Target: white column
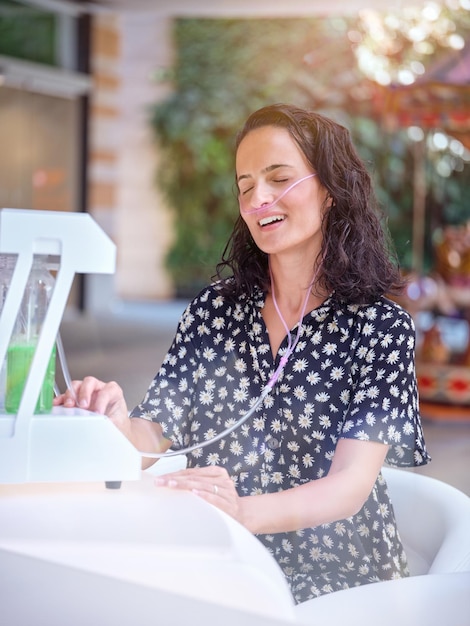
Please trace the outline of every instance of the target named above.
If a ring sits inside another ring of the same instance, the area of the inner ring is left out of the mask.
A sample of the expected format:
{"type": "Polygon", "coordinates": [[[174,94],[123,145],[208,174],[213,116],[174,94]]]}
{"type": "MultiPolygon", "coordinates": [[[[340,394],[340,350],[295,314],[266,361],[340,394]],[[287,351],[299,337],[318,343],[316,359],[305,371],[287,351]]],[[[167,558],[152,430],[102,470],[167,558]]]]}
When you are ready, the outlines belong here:
{"type": "Polygon", "coordinates": [[[121,14],[121,59],[120,63],[121,85],[119,104],[120,113],[119,138],[117,153],[116,241],[118,246],[118,267],[116,279],[117,296],[123,299],[142,300],[167,298],[172,295],[172,286],[164,267],[164,258],[171,241],[171,218],[155,182],[158,156],[155,139],[150,123],[151,107],[168,94],[168,86],[158,84],[155,77],[156,71],[171,64],[172,51],[171,38],[171,19],[154,13],[137,12],[121,14]]]}

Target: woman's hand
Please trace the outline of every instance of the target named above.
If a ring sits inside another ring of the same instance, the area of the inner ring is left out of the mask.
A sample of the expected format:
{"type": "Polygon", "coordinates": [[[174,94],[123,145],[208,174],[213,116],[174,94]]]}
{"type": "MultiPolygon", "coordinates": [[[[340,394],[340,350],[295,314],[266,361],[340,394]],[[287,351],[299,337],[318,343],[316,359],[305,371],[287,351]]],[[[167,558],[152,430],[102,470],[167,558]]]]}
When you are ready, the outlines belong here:
{"type": "Polygon", "coordinates": [[[76,380],[72,382],[73,390],[69,390],[53,399],[55,406],[62,405],[65,407],[77,407],[105,415],[125,434],[128,435],[130,424],[126,402],[121,387],[115,382],[110,382],[106,383],[93,377],[86,377],[82,381],[76,380]]]}
{"type": "Polygon", "coordinates": [[[235,519],[242,524],[244,523],[241,503],[242,499],[237,492],[234,483],[225,469],[218,466],[207,466],[209,467],[191,468],[163,475],[156,478],[155,482],[157,486],[164,486],[176,489],[181,489],[191,491],[217,507],[235,519]]]}
{"type": "MultiPolygon", "coordinates": [[[[54,406],[61,405],[68,408],[76,407],[106,415],[114,424],[131,442],[139,451],[150,453],[164,453],[171,445],[171,441],[165,439],[160,425],[148,419],[129,418],[127,405],[124,397],[122,388],[115,382],[106,383],[93,377],[86,377],[82,381],[76,380],[72,382],[72,390],[68,390],[54,399],[54,406]]],[[[143,456],[142,463],[143,470],[156,462],[155,458],[143,456]]]]}
{"type": "Polygon", "coordinates": [[[389,446],[376,442],[340,438],[329,473],[323,477],[295,487],[270,493],[240,497],[237,493],[233,482],[224,468],[216,466],[189,469],[161,476],[156,479],[156,484],[181,489],[191,490],[219,508],[241,523],[254,534],[266,534],[295,531],[334,522],[357,514],[370,494],[385,459],[389,446]]]}

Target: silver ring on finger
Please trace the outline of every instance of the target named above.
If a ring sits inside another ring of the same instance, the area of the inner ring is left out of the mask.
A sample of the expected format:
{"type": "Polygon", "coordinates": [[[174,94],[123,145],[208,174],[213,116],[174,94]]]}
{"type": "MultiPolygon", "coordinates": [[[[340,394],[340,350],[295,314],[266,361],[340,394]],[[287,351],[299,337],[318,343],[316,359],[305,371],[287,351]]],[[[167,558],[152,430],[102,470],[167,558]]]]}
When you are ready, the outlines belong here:
{"type": "Polygon", "coordinates": [[[219,489],[217,485],[215,484],[213,484],[213,491],[214,495],[218,495],[219,489]]]}

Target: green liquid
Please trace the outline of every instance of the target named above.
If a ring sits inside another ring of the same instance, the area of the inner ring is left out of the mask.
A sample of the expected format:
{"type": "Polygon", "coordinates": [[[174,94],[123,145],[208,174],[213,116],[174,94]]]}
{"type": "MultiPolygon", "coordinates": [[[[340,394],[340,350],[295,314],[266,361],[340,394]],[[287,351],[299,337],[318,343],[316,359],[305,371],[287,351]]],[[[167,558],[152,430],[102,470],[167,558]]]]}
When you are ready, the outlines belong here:
{"type": "MultiPolygon", "coordinates": [[[[35,350],[36,346],[25,344],[18,344],[9,346],[7,354],[7,368],[5,402],[5,409],[7,413],[17,413],[35,350]]],[[[54,345],[35,410],[35,413],[45,413],[51,411],[54,392],[56,348],[54,345]]]]}

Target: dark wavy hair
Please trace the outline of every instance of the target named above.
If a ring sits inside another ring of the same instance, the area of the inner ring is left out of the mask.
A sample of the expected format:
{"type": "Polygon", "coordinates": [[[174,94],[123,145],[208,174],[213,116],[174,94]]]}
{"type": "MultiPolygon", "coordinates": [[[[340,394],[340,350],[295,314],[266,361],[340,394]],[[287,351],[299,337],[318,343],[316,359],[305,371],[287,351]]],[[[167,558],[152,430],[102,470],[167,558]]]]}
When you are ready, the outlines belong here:
{"type": "MultiPolygon", "coordinates": [[[[271,126],[286,129],[303,153],[327,192],[327,199],[322,210],[322,248],[320,252],[321,266],[318,278],[318,288],[324,293],[333,293],[333,297],[339,302],[361,304],[375,301],[380,295],[400,293],[405,283],[394,258],[392,245],[374,194],[370,175],[352,143],[349,132],[345,127],[322,115],[286,104],[276,104],[262,108],[250,115],[236,138],[237,150],[244,137],[257,128],[271,126]]],[[[239,216],[216,270],[218,280],[230,269],[233,278],[220,284],[223,295],[234,297],[253,292],[257,286],[268,290],[269,282],[268,256],[257,247],[243,219],[239,216]]]]}

